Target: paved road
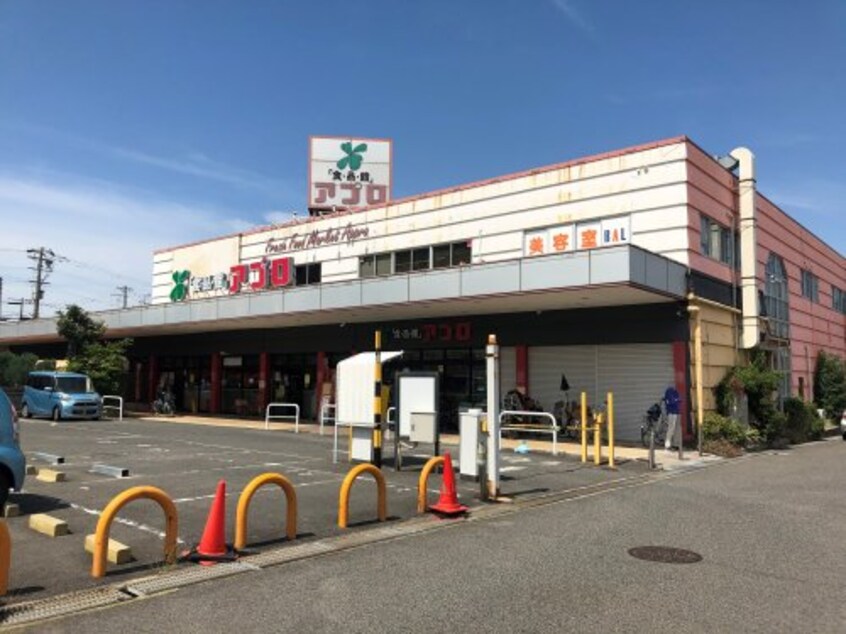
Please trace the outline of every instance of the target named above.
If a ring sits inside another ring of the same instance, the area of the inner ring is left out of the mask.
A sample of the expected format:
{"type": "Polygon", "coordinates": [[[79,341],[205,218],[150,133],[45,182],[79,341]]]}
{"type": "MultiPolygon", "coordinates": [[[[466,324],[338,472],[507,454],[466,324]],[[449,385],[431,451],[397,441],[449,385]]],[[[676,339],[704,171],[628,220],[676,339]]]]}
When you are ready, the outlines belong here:
{"type": "Polygon", "coordinates": [[[675,632],[843,632],[846,628],[842,581],[846,578],[846,495],[846,444],[838,439],[782,452],[732,461],[634,486],[496,517],[487,521],[466,522],[446,529],[244,574],[44,625],[38,630],[56,632],[119,631],[158,632],[178,629],[183,632],[250,631],[297,632],[330,631],[359,632],[434,631],[496,632],[609,631],[675,632]],[[704,557],[699,564],[675,565],[639,561],[626,554],[630,547],[662,545],[693,550],[704,557]]]}
{"type": "MultiPolygon", "coordinates": [[[[84,535],[93,533],[101,510],[118,493],[134,485],[155,485],[165,490],[175,501],[179,515],[179,538],[186,549],[200,539],[218,479],[227,480],[228,540],[233,540],[234,512],[239,493],[255,475],[273,470],[287,475],[296,487],[299,506],[299,539],[325,538],[341,532],[336,528],[339,486],[351,465],[345,460],[333,465],[331,458],[332,437],[303,433],[127,420],[123,422],[64,422],[57,425],[47,421],[26,420],[22,434],[24,449],[29,455],[37,451],[63,455],[67,462],[59,468],[69,476],[65,483],[44,483],[28,477],[24,495],[14,496],[24,515],[8,520],[13,542],[13,559],[7,605],[148,574],[162,561],[162,513],[154,503],[145,500],[127,506],[113,525],[111,537],[131,546],[137,561],[119,566],[110,565],[108,578],[100,582],[88,576],[92,557],[83,550],[84,535]],[[52,539],[27,529],[27,514],[46,512],[67,522],[72,534],[52,539]],[[95,462],[129,468],[130,477],[120,479],[89,473],[95,462]]],[[[573,455],[555,457],[539,453],[523,456],[504,454],[504,491],[526,497],[556,490],[599,483],[646,470],[644,464],[626,462],[617,473],[580,464],[573,455]]],[[[283,497],[276,487],[265,487],[254,497],[249,516],[249,546],[256,550],[279,547],[283,541],[283,497]]],[[[394,471],[389,460],[384,471],[388,488],[388,513],[392,519],[408,519],[416,514],[416,489],[422,457],[408,456],[408,470],[394,471]]],[[[364,528],[375,519],[375,486],[369,476],[353,487],[350,516],[352,530],[364,528]]],[[[472,505],[479,488],[475,483],[462,481],[458,486],[462,500],[472,505]]],[[[430,498],[434,502],[441,477],[435,475],[430,482],[430,498]]]]}

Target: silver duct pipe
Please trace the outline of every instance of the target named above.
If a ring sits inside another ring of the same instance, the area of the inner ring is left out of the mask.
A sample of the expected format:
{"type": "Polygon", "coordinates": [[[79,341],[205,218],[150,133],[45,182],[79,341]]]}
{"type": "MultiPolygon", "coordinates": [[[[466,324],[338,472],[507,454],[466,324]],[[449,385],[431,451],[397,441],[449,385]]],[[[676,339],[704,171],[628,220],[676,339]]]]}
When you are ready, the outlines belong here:
{"type": "Polygon", "coordinates": [[[755,155],[746,147],[738,147],[729,154],[738,161],[739,175],[738,197],[739,203],[739,212],[741,295],[742,299],[742,326],[741,345],[745,350],[756,346],[760,339],[757,274],[756,195],[755,155]]]}

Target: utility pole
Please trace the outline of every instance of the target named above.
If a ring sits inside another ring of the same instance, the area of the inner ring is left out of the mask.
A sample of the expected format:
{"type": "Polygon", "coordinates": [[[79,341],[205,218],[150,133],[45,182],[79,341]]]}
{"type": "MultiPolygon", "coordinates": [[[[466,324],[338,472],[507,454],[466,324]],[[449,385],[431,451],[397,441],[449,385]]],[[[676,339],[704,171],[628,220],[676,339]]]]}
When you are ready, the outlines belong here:
{"type": "Polygon", "coordinates": [[[47,285],[47,278],[53,270],[53,265],[57,257],[53,251],[44,247],[32,248],[27,250],[28,258],[35,262],[35,266],[29,268],[35,272],[35,279],[30,281],[34,285],[33,294],[33,318],[38,320],[40,313],[40,303],[43,298],[44,292],[43,287],[47,285]]]}
{"type": "Polygon", "coordinates": [[[116,287],[116,289],[119,293],[112,296],[118,297],[122,297],[122,308],[125,309],[128,307],[128,293],[134,289],[126,285],[116,287]]]}
{"type": "Polygon", "coordinates": [[[24,306],[28,301],[24,298],[19,299],[21,300],[9,301],[8,304],[12,306],[19,306],[19,321],[23,321],[25,319],[23,314],[24,310],[24,306]]]}
{"type": "Polygon", "coordinates": [[[3,321],[2,312],[2,302],[3,282],[3,277],[0,276],[0,321],[3,321]]]}

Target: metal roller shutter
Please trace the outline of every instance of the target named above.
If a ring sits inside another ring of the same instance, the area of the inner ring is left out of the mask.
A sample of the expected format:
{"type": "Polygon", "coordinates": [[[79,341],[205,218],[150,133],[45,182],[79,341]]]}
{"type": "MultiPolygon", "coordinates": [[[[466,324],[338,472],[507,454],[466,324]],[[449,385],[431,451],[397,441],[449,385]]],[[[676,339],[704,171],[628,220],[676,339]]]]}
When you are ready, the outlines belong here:
{"type": "Polygon", "coordinates": [[[615,435],[618,440],[640,441],[639,430],[643,415],[650,405],[660,399],[667,386],[672,384],[674,375],[671,343],[656,344],[628,344],[597,346],[574,346],[532,347],[529,351],[529,377],[530,395],[539,400],[544,409],[551,412],[556,401],[565,399],[560,389],[561,373],[565,374],[570,385],[569,399],[578,401],[581,390],[587,392],[589,405],[602,405],[609,390],[615,394],[615,435]]]}
{"type": "Polygon", "coordinates": [[[608,391],[614,392],[615,410],[615,436],[621,440],[640,441],[640,428],[644,414],[650,405],[660,400],[668,386],[673,385],[674,379],[672,349],[671,344],[628,344],[603,346],[599,346],[599,390],[603,400],[608,391]]]}

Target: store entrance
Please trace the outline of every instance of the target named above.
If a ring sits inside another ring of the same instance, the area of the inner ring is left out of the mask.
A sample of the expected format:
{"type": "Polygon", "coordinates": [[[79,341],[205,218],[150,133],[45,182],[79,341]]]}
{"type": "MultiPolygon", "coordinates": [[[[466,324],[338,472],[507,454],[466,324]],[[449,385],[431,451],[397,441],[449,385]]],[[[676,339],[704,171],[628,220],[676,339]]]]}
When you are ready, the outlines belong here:
{"type": "Polygon", "coordinates": [[[301,419],[316,419],[315,405],[316,373],[316,354],[278,354],[271,356],[270,365],[270,398],[272,403],[294,403],[299,405],[301,419]]]}
{"type": "Polygon", "coordinates": [[[175,411],[194,414],[210,412],[211,378],[211,362],[209,356],[186,356],[184,357],[162,357],[160,363],[160,370],[157,388],[169,391],[173,395],[175,411]]]}
{"type": "Polygon", "coordinates": [[[231,355],[222,357],[221,406],[222,413],[240,416],[257,416],[263,414],[261,410],[259,384],[259,355],[231,355]]]}
{"type": "Polygon", "coordinates": [[[474,407],[484,408],[486,404],[486,384],[485,349],[461,348],[443,349],[405,350],[401,360],[396,365],[398,370],[437,372],[440,377],[439,392],[440,396],[439,411],[440,409],[439,423],[441,431],[458,431],[458,410],[474,407]]]}

